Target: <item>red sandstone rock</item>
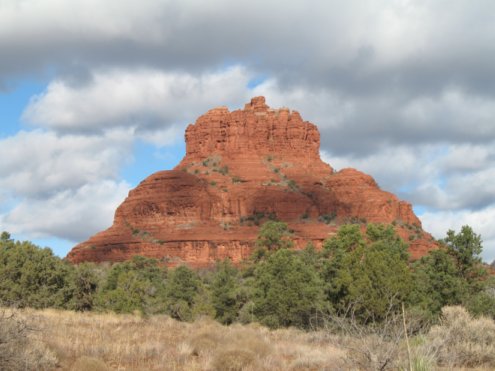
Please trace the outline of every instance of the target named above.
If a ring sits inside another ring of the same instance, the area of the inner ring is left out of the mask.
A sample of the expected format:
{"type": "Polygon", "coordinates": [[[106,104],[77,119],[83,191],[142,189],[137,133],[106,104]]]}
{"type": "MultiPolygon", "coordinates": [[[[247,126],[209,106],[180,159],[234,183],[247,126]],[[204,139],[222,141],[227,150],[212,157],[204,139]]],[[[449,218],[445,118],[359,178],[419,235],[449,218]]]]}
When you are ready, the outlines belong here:
{"type": "Polygon", "coordinates": [[[75,263],[86,261],[121,261],[139,255],[161,259],[169,265],[184,263],[197,267],[210,265],[219,259],[229,258],[235,262],[245,259],[252,251],[260,224],[272,216],[284,221],[293,229],[296,246],[303,247],[310,241],[318,247],[325,239],[334,234],[339,225],[348,222],[375,222],[395,224],[399,234],[409,243],[412,256],[417,259],[435,246],[430,235],[422,231],[419,219],[415,216],[409,203],[400,200],[392,194],[381,190],[370,176],[353,169],[346,169],[336,172],[319,158],[320,139],[317,126],[302,120],[300,114],[285,108],[276,110],[267,107],[264,97],[256,97],[242,110],[230,111],[224,107],[211,109],[186,130],[186,156],[174,170],[157,172],[140,183],[117,209],[113,225],[73,248],[67,257],[75,263]]]}

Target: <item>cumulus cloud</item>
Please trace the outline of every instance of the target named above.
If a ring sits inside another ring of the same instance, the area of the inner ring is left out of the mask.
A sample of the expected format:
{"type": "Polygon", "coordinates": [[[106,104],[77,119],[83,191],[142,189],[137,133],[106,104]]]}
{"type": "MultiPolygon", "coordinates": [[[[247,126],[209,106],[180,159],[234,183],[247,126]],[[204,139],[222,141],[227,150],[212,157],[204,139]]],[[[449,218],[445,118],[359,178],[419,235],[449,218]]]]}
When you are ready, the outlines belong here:
{"type": "Polygon", "coordinates": [[[460,146],[444,144],[440,145],[428,145],[387,147],[367,157],[356,158],[351,156],[333,156],[323,151],[323,157],[336,168],[355,167],[375,176],[379,183],[383,188],[394,192],[411,202],[434,209],[445,210],[469,209],[478,210],[495,203],[495,192],[491,184],[495,176],[495,162],[491,155],[493,146],[460,146]],[[458,157],[470,147],[473,155],[466,153],[466,158],[460,159],[458,157]]]}
{"type": "Polygon", "coordinates": [[[452,210],[468,208],[472,210],[482,209],[490,205],[495,204],[495,192],[492,186],[492,183],[495,176],[495,165],[489,168],[478,172],[462,174],[457,174],[446,177],[435,178],[418,186],[411,194],[411,199],[421,204],[434,207],[437,209],[452,210]]]}
{"type": "Polygon", "coordinates": [[[315,87],[334,87],[346,95],[364,95],[389,94],[393,91],[405,94],[423,94],[443,90],[446,83],[493,93],[494,80],[492,59],[495,55],[495,48],[491,38],[494,26],[491,18],[495,5],[489,0],[462,1],[458,0],[423,1],[381,0],[366,5],[358,0],[345,1],[314,0],[309,7],[305,1],[280,2],[255,0],[235,2],[220,0],[206,2],[150,0],[146,2],[109,0],[104,2],[75,0],[68,3],[62,0],[6,0],[0,4],[0,48],[8,51],[0,62],[0,74],[30,72],[51,66],[70,74],[92,69],[92,66],[149,67],[183,70],[206,71],[230,61],[241,61],[249,67],[274,76],[286,84],[305,84],[315,87]]]}
{"type": "Polygon", "coordinates": [[[101,135],[86,136],[78,135],[60,135],[52,131],[42,131],[20,132],[13,136],[0,140],[0,172],[2,176],[0,180],[0,225],[2,229],[36,238],[54,236],[76,242],[87,237],[110,224],[116,207],[123,199],[131,186],[118,178],[121,167],[132,158],[132,132],[123,130],[112,129],[101,135]]]}
{"type": "Polygon", "coordinates": [[[120,130],[109,131],[103,136],[59,135],[51,131],[37,131],[28,132],[22,131],[13,136],[0,140],[0,172],[2,176],[0,180],[0,186],[4,191],[8,190],[15,197],[43,198],[60,191],[68,189],[75,190],[89,183],[97,182],[102,179],[118,179],[120,167],[132,158],[132,132],[120,130]]]}
{"type": "Polygon", "coordinates": [[[479,211],[465,210],[434,212],[426,212],[421,217],[424,228],[432,233],[437,238],[445,238],[447,230],[451,229],[460,232],[462,225],[469,225],[473,227],[474,231],[482,236],[484,250],[482,254],[485,261],[490,262],[495,260],[495,231],[493,227],[493,221],[495,218],[495,206],[491,206],[479,211]]]}
{"type": "Polygon", "coordinates": [[[256,87],[253,92],[265,95],[277,105],[288,105],[297,109],[309,120],[318,124],[322,137],[322,149],[335,156],[350,156],[357,158],[372,156],[383,149],[390,150],[397,147],[424,145],[443,145],[468,146],[485,145],[484,152],[495,139],[495,126],[492,121],[495,116],[495,103],[493,98],[468,94],[457,89],[449,88],[437,95],[431,96],[402,97],[393,95],[372,97],[346,96],[334,88],[312,90],[306,86],[295,86],[285,89],[276,79],[271,78],[256,87]]]}
{"type": "Polygon", "coordinates": [[[0,214],[0,224],[4,230],[8,230],[13,233],[27,234],[33,238],[42,238],[54,236],[71,241],[82,241],[94,234],[111,225],[116,207],[123,201],[131,186],[123,181],[119,182],[104,180],[86,184],[73,190],[65,189],[46,198],[40,199],[25,198],[11,210],[4,214],[0,214]]]}
{"type": "Polygon", "coordinates": [[[82,84],[75,84],[62,80],[56,80],[50,83],[44,92],[32,98],[23,115],[23,119],[34,126],[39,126],[63,132],[100,132],[113,128],[132,127],[145,138],[149,138],[151,132],[167,131],[171,133],[178,126],[182,127],[210,108],[219,105],[230,105],[246,99],[250,75],[244,68],[237,65],[214,72],[195,75],[188,73],[175,73],[156,70],[126,70],[116,69],[94,72],[89,80],[82,84]]]}
{"type": "Polygon", "coordinates": [[[437,179],[439,176],[438,170],[429,162],[435,154],[435,147],[425,146],[418,148],[413,148],[406,146],[398,146],[396,147],[388,147],[369,156],[356,158],[352,156],[341,156],[333,155],[324,150],[322,153],[322,158],[338,170],[349,167],[353,167],[374,176],[381,187],[387,190],[403,194],[408,192],[407,191],[415,188],[419,182],[423,183],[426,179],[437,179]]]}

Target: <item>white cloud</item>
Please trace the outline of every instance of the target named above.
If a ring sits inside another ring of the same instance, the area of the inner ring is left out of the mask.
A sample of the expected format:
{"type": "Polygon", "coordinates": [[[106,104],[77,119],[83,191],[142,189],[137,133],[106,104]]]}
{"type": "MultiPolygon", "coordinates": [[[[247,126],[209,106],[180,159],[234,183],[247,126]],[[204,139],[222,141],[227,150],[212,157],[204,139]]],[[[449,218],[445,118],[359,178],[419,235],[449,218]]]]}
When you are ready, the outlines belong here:
{"type": "Polygon", "coordinates": [[[52,131],[42,131],[20,132],[13,136],[0,140],[0,174],[1,205],[0,212],[0,229],[23,235],[31,239],[54,236],[76,242],[89,237],[92,234],[110,225],[115,209],[123,199],[130,186],[125,181],[119,180],[119,172],[122,166],[132,158],[132,130],[113,129],[108,131],[103,135],[59,135],[52,131]]]}
{"type": "Polygon", "coordinates": [[[111,225],[116,208],[125,199],[130,187],[126,182],[104,181],[89,183],[73,190],[66,189],[42,199],[25,198],[8,213],[0,214],[0,221],[1,229],[28,236],[30,239],[54,236],[75,242],[83,241],[92,235],[111,225]]]}
{"type": "Polygon", "coordinates": [[[322,151],[323,158],[338,170],[347,167],[354,167],[374,176],[382,188],[395,193],[411,202],[433,209],[447,210],[470,209],[476,210],[495,203],[495,192],[491,182],[495,177],[495,158],[492,154],[492,145],[479,146],[463,145],[426,145],[386,147],[366,157],[340,156],[333,156],[326,151],[322,151]]]}
{"type": "Polygon", "coordinates": [[[436,150],[430,146],[412,148],[408,146],[397,146],[395,147],[387,147],[368,156],[355,158],[351,156],[335,156],[325,151],[322,152],[322,157],[334,167],[338,170],[348,167],[353,167],[369,174],[373,175],[381,187],[386,190],[396,192],[402,189],[409,188],[414,188],[418,183],[422,183],[431,179],[437,179],[438,175],[438,171],[430,162],[436,150]]]}
{"type": "Polygon", "coordinates": [[[462,225],[470,225],[477,234],[481,234],[483,241],[484,250],[482,255],[485,261],[490,262],[495,260],[495,230],[493,227],[493,220],[495,220],[495,206],[491,206],[479,211],[466,210],[434,212],[425,212],[421,217],[424,229],[430,232],[437,238],[445,238],[447,230],[451,229],[460,232],[462,225]]]}
{"type": "Polygon", "coordinates": [[[455,145],[449,146],[449,156],[440,161],[440,166],[447,171],[455,173],[460,173],[478,171],[494,165],[495,159],[495,143],[491,143],[488,145],[475,145],[467,143],[468,144],[455,145]]]}
{"type": "Polygon", "coordinates": [[[97,41],[97,38],[109,39],[128,38],[136,40],[159,38],[164,27],[157,16],[169,2],[157,1],[148,1],[145,5],[138,1],[128,1],[108,0],[103,3],[96,0],[74,0],[70,2],[62,0],[3,0],[0,4],[0,34],[6,37],[14,33],[18,36],[20,41],[28,42],[29,37],[36,36],[38,40],[42,37],[49,37],[59,42],[67,41],[76,39],[97,41]]]}
{"type": "Polygon", "coordinates": [[[328,128],[333,129],[344,126],[349,116],[353,114],[355,110],[355,101],[339,96],[338,92],[331,89],[319,89],[313,90],[307,86],[299,85],[288,87],[284,86],[283,82],[272,77],[264,81],[253,89],[251,93],[253,96],[262,95],[266,97],[267,104],[274,108],[285,107],[299,111],[304,120],[310,121],[318,125],[319,128],[328,128]]]}
{"type": "Polygon", "coordinates": [[[88,83],[72,85],[62,80],[52,81],[44,92],[33,98],[23,114],[23,119],[34,125],[65,132],[100,132],[113,127],[135,128],[138,135],[142,134],[145,139],[150,137],[150,131],[169,131],[177,126],[182,128],[211,107],[236,103],[245,100],[250,74],[242,67],[234,66],[217,72],[201,74],[197,76],[189,73],[174,73],[157,70],[123,70],[119,69],[94,72],[88,83]]]}
{"type": "Polygon", "coordinates": [[[85,136],[81,135],[59,135],[51,131],[38,131],[27,132],[22,131],[13,136],[0,140],[0,172],[2,176],[0,180],[0,188],[16,197],[42,198],[53,193],[68,189],[74,190],[88,183],[93,183],[105,179],[118,179],[120,167],[132,158],[132,131],[127,130],[111,130],[102,135],[85,136]]]}
{"type": "Polygon", "coordinates": [[[481,141],[495,137],[495,127],[492,122],[495,114],[495,104],[490,97],[477,96],[471,92],[468,93],[455,88],[447,88],[437,96],[421,96],[410,100],[400,107],[400,113],[401,121],[415,131],[421,131],[429,134],[437,141],[445,140],[454,141],[466,141],[470,140],[481,141]]]}
{"type": "Polygon", "coordinates": [[[302,82],[319,87],[335,87],[346,92],[375,95],[377,91],[441,90],[450,82],[478,88],[483,82],[481,76],[485,77],[485,88],[493,91],[491,74],[495,49],[492,40],[494,29],[491,15],[494,9],[493,2],[485,0],[462,1],[451,0],[425,1],[377,0],[368,4],[358,0],[341,1],[333,0],[312,1],[309,7],[305,1],[288,2],[255,0],[234,2],[225,0],[202,2],[195,0],[102,1],[90,0],[5,0],[0,3],[0,47],[5,53],[0,61],[0,76],[10,73],[30,73],[52,67],[58,70],[76,74],[99,67],[149,67],[182,70],[207,71],[231,61],[243,61],[248,67],[276,77],[288,84],[302,82]]]}
{"type": "MultiPolygon", "coordinates": [[[[495,116],[495,102],[491,97],[479,96],[453,88],[447,88],[438,94],[430,96],[405,97],[398,95],[378,95],[374,97],[351,96],[344,94],[337,89],[325,88],[314,89],[304,85],[286,86],[272,76],[254,89],[252,93],[266,96],[269,103],[276,106],[283,105],[299,110],[305,118],[317,124],[320,130],[323,150],[335,157],[350,157],[361,160],[378,155],[383,151],[395,151],[405,149],[415,151],[418,147],[421,152],[425,147],[435,156],[435,152],[448,145],[459,151],[464,147],[466,152],[471,149],[476,150],[475,156],[487,155],[495,139],[495,126],[492,121],[495,116]]],[[[473,165],[480,158],[474,158],[473,165]]]]}

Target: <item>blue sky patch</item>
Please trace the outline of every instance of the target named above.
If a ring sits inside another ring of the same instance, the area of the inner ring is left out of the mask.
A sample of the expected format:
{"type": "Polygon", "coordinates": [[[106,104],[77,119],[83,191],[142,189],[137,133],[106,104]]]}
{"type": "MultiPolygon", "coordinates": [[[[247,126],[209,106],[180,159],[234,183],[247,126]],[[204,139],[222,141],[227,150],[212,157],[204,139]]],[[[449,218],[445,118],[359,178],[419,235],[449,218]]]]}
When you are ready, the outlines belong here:
{"type": "Polygon", "coordinates": [[[247,88],[251,90],[255,89],[255,88],[263,83],[267,80],[267,77],[262,75],[263,76],[258,76],[250,80],[249,81],[247,84],[247,88]]]}
{"type": "Polygon", "coordinates": [[[185,154],[185,145],[182,140],[169,147],[163,148],[158,148],[154,145],[141,140],[137,140],[134,145],[134,157],[133,161],[122,169],[121,175],[131,186],[135,187],[143,180],[150,175],[158,171],[169,170],[176,166],[185,154]]]}
{"type": "Polygon", "coordinates": [[[43,91],[45,85],[39,82],[33,81],[23,81],[16,85],[14,89],[5,93],[0,93],[0,138],[15,135],[19,130],[27,127],[21,123],[21,117],[23,112],[28,105],[31,98],[35,95],[43,91]]]}

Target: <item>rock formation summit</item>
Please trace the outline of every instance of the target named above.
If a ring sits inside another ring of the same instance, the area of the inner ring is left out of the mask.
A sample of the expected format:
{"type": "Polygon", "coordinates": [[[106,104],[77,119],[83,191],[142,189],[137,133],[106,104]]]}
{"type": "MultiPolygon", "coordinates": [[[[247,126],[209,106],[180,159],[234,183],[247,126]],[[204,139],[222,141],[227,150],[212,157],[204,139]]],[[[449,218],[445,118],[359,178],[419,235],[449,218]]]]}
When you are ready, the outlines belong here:
{"type": "Polygon", "coordinates": [[[122,261],[137,255],[157,258],[171,266],[184,263],[194,267],[208,266],[218,260],[229,258],[235,263],[247,258],[253,250],[260,225],[271,218],[287,222],[292,231],[296,247],[303,248],[309,241],[318,247],[344,223],[391,223],[410,246],[411,255],[415,258],[422,256],[433,246],[431,236],[424,232],[409,203],[400,200],[392,194],[381,190],[372,177],[354,169],[344,169],[337,172],[321,160],[319,154],[320,136],[316,126],[302,119],[299,113],[286,108],[272,109],[267,106],[263,97],[255,97],[243,109],[231,112],[225,107],[214,108],[198,118],[196,123],[188,126],[185,133],[186,155],[173,170],[156,172],[140,183],[117,209],[112,226],[73,248],[68,255],[69,261],[76,263],[87,261],[122,261]]]}

